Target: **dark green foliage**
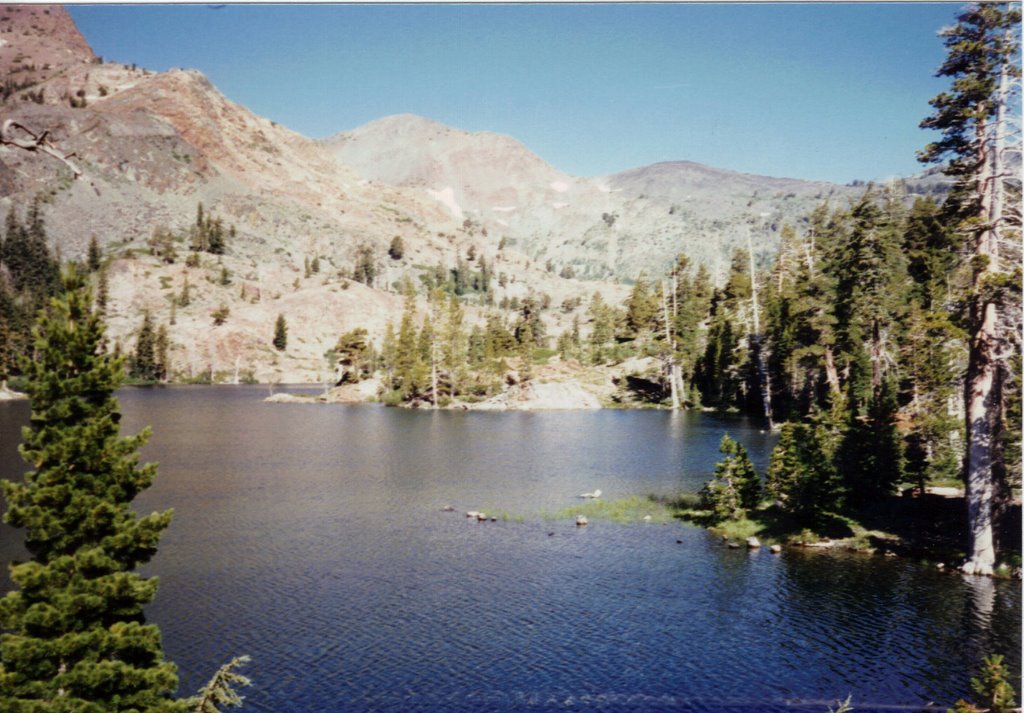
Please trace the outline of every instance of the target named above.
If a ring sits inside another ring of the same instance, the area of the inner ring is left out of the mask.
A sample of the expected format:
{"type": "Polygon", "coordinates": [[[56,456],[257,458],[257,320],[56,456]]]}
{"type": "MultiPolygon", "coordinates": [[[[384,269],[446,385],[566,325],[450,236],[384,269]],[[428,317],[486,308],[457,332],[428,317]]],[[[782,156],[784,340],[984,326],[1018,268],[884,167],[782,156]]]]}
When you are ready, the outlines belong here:
{"type": "Polygon", "coordinates": [[[165,264],[174,264],[178,256],[175,244],[175,237],[166,227],[155,227],[148,242],[152,254],[157,257],[165,264]]]}
{"type": "Polygon", "coordinates": [[[909,423],[906,439],[907,473],[922,490],[928,481],[954,479],[960,475],[962,455],[963,421],[950,411],[949,404],[960,398],[961,379],[966,359],[966,348],[963,331],[953,325],[948,312],[941,310],[925,310],[915,301],[911,306],[901,357],[907,382],[908,400],[905,409],[909,423]]]}
{"type": "Polygon", "coordinates": [[[145,311],[143,321],[136,342],[136,347],[131,359],[129,369],[129,375],[133,378],[145,381],[153,381],[158,379],[160,375],[157,360],[157,351],[156,338],[151,317],[148,311],[145,311]]]}
{"type": "Polygon", "coordinates": [[[372,344],[369,340],[367,330],[363,328],[357,328],[340,336],[333,350],[337,363],[342,368],[338,383],[352,383],[360,381],[370,376],[375,366],[376,356],[372,344]]]}
{"type": "Polygon", "coordinates": [[[25,546],[33,559],[11,566],[11,577],[17,588],[0,600],[0,624],[5,632],[0,639],[0,706],[3,710],[130,711],[183,711],[186,705],[169,699],[178,684],[174,664],[164,661],[158,627],[146,624],[142,609],[156,595],[157,579],[141,577],[132,570],[150,560],[171,517],[171,511],[139,517],[130,509],[133,498],[153,482],[156,465],[139,466],[137,452],[149,433],[127,438],[119,436],[117,401],[112,394],[123,378],[121,361],[102,354],[103,328],[100,318],[91,311],[91,297],[77,276],[69,275],[66,294],[54,300],[35,331],[36,356],[21,363],[32,405],[31,425],[25,429],[21,453],[32,468],[21,482],[3,481],[8,508],[4,521],[25,531],[25,546]]]}
{"type": "MultiPolygon", "coordinates": [[[[170,374],[170,362],[169,358],[170,342],[168,332],[166,325],[161,324],[157,330],[154,347],[155,351],[155,378],[160,381],[167,381],[170,374]]],[[[172,317],[173,315],[173,304],[172,306],[172,317]]]]}
{"type": "Polygon", "coordinates": [[[32,346],[31,328],[37,312],[51,296],[58,294],[61,290],[58,261],[49,250],[41,211],[42,203],[37,198],[31,206],[27,218],[27,224],[22,226],[13,204],[7,217],[5,233],[0,244],[0,335],[0,381],[18,372],[18,357],[30,353],[32,346]]]}
{"type": "Polygon", "coordinates": [[[279,351],[285,351],[287,347],[287,324],[283,313],[278,315],[275,323],[274,334],[272,342],[274,347],[279,351]]]}
{"type": "Polygon", "coordinates": [[[353,279],[369,286],[372,286],[379,271],[373,246],[365,242],[356,249],[355,262],[353,269],[353,279]]]}
{"type": "Polygon", "coordinates": [[[626,326],[635,334],[647,330],[655,329],[657,325],[655,320],[658,308],[658,302],[655,295],[651,290],[645,273],[641,273],[636,280],[630,295],[626,302],[626,326]]]}
{"type": "Polygon", "coordinates": [[[772,453],[767,476],[766,489],[773,499],[781,503],[783,509],[799,515],[809,516],[824,512],[835,511],[842,506],[844,494],[833,461],[829,434],[823,425],[808,423],[788,423],[781,426],[780,439],[772,453]]]}
{"type": "Polygon", "coordinates": [[[403,239],[399,236],[394,236],[389,247],[388,253],[390,258],[394,260],[401,260],[404,256],[405,248],[403,239]]]}
{"type": "Polygon", "coordinates": [[[895,390],[890,381],[886,381],[878,397],[872,397],[865,414],[859,415],[857,405],[852,402],[849,414],[849,420],[836,459],[837,464],[850,503],[856,505],[876,502],[893,493],[904,474],[903,442],[896,428],[896,409],[895,390]]]}
{"type": "Polygon", "coordinates": [[[589,343],[590,351],[590,360],[592,364],[603,364],[610,354],[609,345],[614,335],[614,314],[612,309],[605,304],[600,293],[595,291],[588,309],[588,316],[592,324],[589,343]]]}
{"type": "Polygon", "coordinates": [[[724,435],[721,441],[719,450],[725,456],[722,461],[716,464],[714,478],[706,483],[700,494],[703,508],[711,511],[716,520],[737,519],[743,516],[744,511],[755,508],[758,504],[761,494],[761,482],[743,446],[732,439],[728,435],[724,435]]]}
{"type": "Polygon", "coordinates": [[[191,229],[191,250],[198,252],[207,252],[212,254],[221,255],[226,251],[228,235],[233,239],[237,233],[233,225],[226,229],[222,220],[204,212],[201,201],[197,206],[196,220],[191,229]]]}
{"type": "Polygon", "coordinates": [[[105,315],[106,310],[109,298],[109,277],[106,269],[102,269],[98,271],[97,285],[96,304],[97,310],[101,316],[105,315]]]}
{"type": "Polygon", "coordinates": [[[88,246],[87,257],[87,266],[90,272],[95,272],[100,269],[102,262],[102,251],[98,243],[96,236],[92,235],[88,246]]]}
{"type": "Polygon", "coordinates": [[[915,202],[907,219],[903,238],[904,250],[907,257],[907,271],[912,281],[912,294],[925,309],[939,309],[951,302],[955,287],[951,282],[957,261],[957,253],[962,239],[950,227],[951,222],[932,198],[919,198],[915,202]]]}
{"type": "MultiPolygon", "coordinates": [[[[1019,41],[1017,37],[1021,17],[1019,9],[1008,10],[996,3],[981,3],[969,6],[958,17],[958,24],[942,31],[947,49],[947,56],[936,76],[955,78],[954,90],[940,93],[928,103],[934,108],[933,114],[921,122],[920,127],[940,131],[942,136],[919,153],[919,159],[926,163],[936,163],[948,158],[945,174],[957,177],[968,185],[960,185],[974,194],[980,158],[979,131],[996,117],[998,106],[996,100],[1000,72],[1004,63],[1013,62],[1019,41]]],[[[954,197],[958,204],[967,196],[959,190],[954,197]]],[[[1019,65],[1009,68],[1013,75],[1019,78],[1020,70],[1019,65]]]]}
{"type": "Polygon", "coordinates": [[[715,290],[710,302],[705,350],[695,369],[694,379],[701,391],[703,402],[710,405],[746,409],[754,408],[760,400],[755,397],[759,388],[749,348],[749,336],[753,329],[751,303],[751,277],[749,271],[749,254],[744,250],[736,250],[733,256],[729,277],[724,288],[715,290]]]}

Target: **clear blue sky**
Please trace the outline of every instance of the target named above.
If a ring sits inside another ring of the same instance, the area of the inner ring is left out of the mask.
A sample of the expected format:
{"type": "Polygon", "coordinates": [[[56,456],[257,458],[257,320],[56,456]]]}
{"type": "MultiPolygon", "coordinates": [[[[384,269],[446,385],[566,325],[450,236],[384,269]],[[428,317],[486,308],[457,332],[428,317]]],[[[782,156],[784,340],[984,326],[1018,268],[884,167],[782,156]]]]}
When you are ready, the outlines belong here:
{"type": "Polygon", "coordinates": [[[952,23],[961,5],[942,3],[872,4],[731,4],[206,6],[202,5],[70,6],[70,13],[95,51],[105,58],[161,71],[174,67],[198,68],[229,98],[304,135],[319,138],[395,113],[414,113],[469,131],[487,130],[512,135],[555,167],[575,175],[602,175],[665,160],[688,160],[750,173],[844,182],[918,172],[915,154],[930,138],[916,126],[929,112],[928,100],[948,85],[933,75],[945,55],[937,30],[952,23]]]}

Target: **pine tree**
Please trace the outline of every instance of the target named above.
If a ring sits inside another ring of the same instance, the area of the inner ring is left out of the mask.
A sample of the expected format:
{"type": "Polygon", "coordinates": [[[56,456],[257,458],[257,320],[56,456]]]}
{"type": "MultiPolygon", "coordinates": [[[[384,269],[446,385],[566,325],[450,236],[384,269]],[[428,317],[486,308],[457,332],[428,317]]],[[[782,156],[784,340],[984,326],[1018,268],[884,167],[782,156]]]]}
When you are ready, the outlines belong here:
{"type": "Polygon", "coordinates": [[[285,351],[287,347],[287,324],[283,313],[279,314],[275,323],[274,336],[272,342],[274,347],[279,351],[285,351]]]}
{"type": "Polygon", "coordinates": [[[88,246],[87,259],[87,265],[90,272],[95,272],[100,269],[102,262],[102,252],[95,235],[92,235],[88,246]]]}
{"type": "Polygon", "coordinates": [[[891,380],[885,380],[879,395],[867,397],[870,404],[864,416],[857,415],[860,409],[855,398],[851,396],[847,426],[835,460],[851,504],[860,505],[876,502],[895,492],[896,485],[901,481],[904,473],[904,459],[902,439],[896,427],[896,390],[891,380]]]}
{"type": "Polygon", "coordinates": [[[725,457],[716,465],[713,479],[707,483],[701,493],[703,507],[712,511],[717,519],[739,519],[745,510],[754,509],[759,503],[761,492],[761,483],[744,447],[726,434],[721,440],[719,450],[725,457]]]}
{"type": "Polygon", "coordinates": [[[600,293],[595,291],[588,309],[588,315],[592,324],[592,328],[590,336],[590,360],[592,364],[602,364],[608,356],[607,344],[613,339],[613,317],[610,309],[604,302],[600,293]]]}
{"type": "Polygon", "coordinates": [[[766,480],[766,490],[786,510],[804,517],[812,517],[820,513],[839,509],[844,501],[844,492],[833,463],[833,455],[829,435],[824,425],[812,423],[786,423],[781,426],[779,440],[772,452],[766,480]]]}
{"type": "Polygon", "coordinates": [[[453,295],[448,295],[447,308],[444,322],[442,356],[444,368],[449,382],[449,395],[455,397],[466,377],[466,369],[468,344],[463,325],[465,316],[464,311],[457,297],[453,295]]]}
{"type": "Polygon", "coordinates": [[[651,328],[655,321],[658,305],[657,297],[652,293],[645,273],[641,272],[634,284],[626,303],[626,324],[635,335],[651,328]]]}
{"type": "Polygon", "coordinates": [[[416,315],[415,298],[411,295],[407,295],[405,306],[397,337],[395,352],[395,377],[396,387],[402,395],[403,400],[414,396],[418,391],[418,379],[422,377],[422,363],[417,342],[417,333],[415,323],[416,315]]]}
{"type": "Polygon", "coordinates": [[[154,344],[155,358],[155,379],[162,382],[167,382],[170,372],[170,367],[169,354],[170,344],[167,326],[162,323],[157,330],[154,344]]]}
{"type": "Polygon", "coordinates": [[[384,380],[384,385],[388,391],[393,391],[397,389],[396,376],[397,362],[396,358],[397,352],[397,342],[393,323],[389,320],[387,324],[381,346],[381,362],[385,373],[384,380]]]}
{"type": "Polygon", "coordinates": [[[1019,201],[1007,200],[1011,182],[1018,174],[1004,164],[1011,148],[1019,152],[1019,132],[1014,147],[1009,145],[1012,134],[1011,115],[1011,83],[1020,79],[1020,11],[1009,6],[983,3],[966,7],[956,25],[943,31],[948,56],[936,74],[952,79],[952,88],[930,100],[935,113],[923,120],[920,127],[940,131],[942,136],[918,154],[921,161],[934,164],[949,159],[944,172],[957,181],[947,203],[958,219],[956,227],[965,238],[964,265],[971,277],[965,313],[970,347],[966,378],[965,401],[967,443],[966,476],[970,543],[964,572],[989,575],[995,563],[994,523],[1006,490],[1004,453],[1001,445],[1008,385],[1015,376],[1008,367],[1013,354],[1021,349],[1017,337],[1020,309],[1020,224],[1019,201]]]}
{"type": "Polygon", "coordinates": [[[0,707],[5,710],[146,711],[184,711],[186,704],[169,699],[177,684],[176,666],[164,660],[158,627],[145,623],[143,607],[154,599],[158,581],[133,572],[155,554],[160,534],[170,522],[171,511],[139,517],[130,509],[133,498],[153,482],[155,465],[137,466],[137,450],[149,436],[148,430],[135,437],[120,437],[115,391],[123,376],[121,361],[102,354],[103,324],[91,308],[91,297],[78,276],[68,275],[66,294],[54,299],[35,330],[36,358],[22,361],[33,412],[20,452],[32,468],[21,482],[3,481],[3,489],[8,505],[5,522],[26,531],[26,546],[33,559],[11,566],[11,577],[18,589],[0,599],[0,625],[6,632],[0,640],[0,707]]]}
{"type": "Polygon", "coordinates": [[[390,258],[394,260],[401,260],[404,255],[405,248],[403,239],[399,236],[394,236],[390,244],[388,253],[390,258]]]}
{"type": "Polygon", "coordinates": [[[136,343],[136,347],[131,361],[130,376],[146,381],[152,381],[158,379],[158,372],[156,352],[156,339],[150,314],[146,310],[136,343]]]}
{"type": "Polygon", "coordinates": [[[101,316],[105,316],[109,299],[109,278],[107,269],[101,269],[98,274],[98,281],[96,301],[96,305],[98,312],[101,316]]]}

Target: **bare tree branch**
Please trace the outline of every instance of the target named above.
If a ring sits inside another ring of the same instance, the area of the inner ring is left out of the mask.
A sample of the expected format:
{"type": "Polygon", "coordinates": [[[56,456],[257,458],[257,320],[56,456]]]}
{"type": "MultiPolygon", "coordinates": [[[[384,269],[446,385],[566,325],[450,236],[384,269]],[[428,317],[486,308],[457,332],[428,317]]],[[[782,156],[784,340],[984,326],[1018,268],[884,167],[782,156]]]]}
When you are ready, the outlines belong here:
{"type": "Polygon", "coordinates": [[[75,154],[65,154],[54,146],[49,139],[49,132],[45,131],[38,135],[23,125],[11,119],[6,119],[0,129],[0,145],[8,145],[34,152],[41,151],[61,161],[68,166],[76,179],[82,176],[82,171],[70,160],[75,154]]]}

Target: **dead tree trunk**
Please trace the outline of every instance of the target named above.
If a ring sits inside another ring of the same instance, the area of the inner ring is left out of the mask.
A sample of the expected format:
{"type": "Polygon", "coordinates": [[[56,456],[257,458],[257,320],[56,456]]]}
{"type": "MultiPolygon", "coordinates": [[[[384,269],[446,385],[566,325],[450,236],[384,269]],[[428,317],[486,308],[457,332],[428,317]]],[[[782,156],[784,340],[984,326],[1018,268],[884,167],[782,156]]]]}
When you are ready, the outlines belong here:
{"type": "Polygon", "coordinates": [[[770,375],[765,363],[759,319],[759,308],[757,288],[757,280],[749,225],[747,231],[748,253],[750,264],[751,290],[754,328],[751,337],[752,344],[755,354],[762,398],[762,407],[769,429],[774,429],[772,414],[770,375]]]}
{"type": "Polygon", "coordinates": [[[0,145],[7,145],[33,152],[39,151],[47,154],[63,162],[72,172],[75,179],[79,178],[82,174],[81,170],[69,160],[74,156],[74,153],[66,154],[53,146],[49,139],[49,132],[45,131],[38,135],[23,125],[11,119],[6,119],[0,128],[0,145]]]}
{"type": "Polygon", "coordinates": [[[672,333],[670,315],[668,307],[668,287],[665,281],[662,281],[662,295],[665,336],[667,369],[670,386],[672,410],[678,410],[680,406],[679,395],[677,391],[678,377],[677,373],[678,367],[676,356],[675,344],[672,333]]]}

